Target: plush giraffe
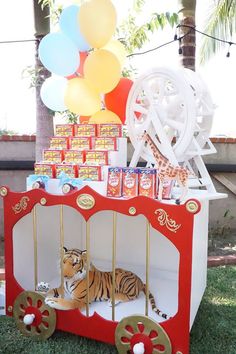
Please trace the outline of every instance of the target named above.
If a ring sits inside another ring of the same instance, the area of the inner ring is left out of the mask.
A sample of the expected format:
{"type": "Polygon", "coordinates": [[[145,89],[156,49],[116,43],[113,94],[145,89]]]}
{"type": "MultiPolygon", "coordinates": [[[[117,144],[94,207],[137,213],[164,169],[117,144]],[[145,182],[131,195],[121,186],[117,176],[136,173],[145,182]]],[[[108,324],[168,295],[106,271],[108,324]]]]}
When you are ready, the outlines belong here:
{"type": "Polygon", "coordinates": [[[163,184],[166,179],[172,180],[176,180],[182,190],[180,198],[176,200],[176,204],[179,204],[183,200],[187,193],[188,187],[187,183],[188,181],[188,176],[192,174],[188,169],[180,166],[176,166],[172,165],[168,159],[163,155],[157,147],[150,135],[144,130],[142,137],[147,143],[151,149],[153,155],[156,161],[158,172],[159,182],[158,195],[158,199],[162,201],[163,184]]]}

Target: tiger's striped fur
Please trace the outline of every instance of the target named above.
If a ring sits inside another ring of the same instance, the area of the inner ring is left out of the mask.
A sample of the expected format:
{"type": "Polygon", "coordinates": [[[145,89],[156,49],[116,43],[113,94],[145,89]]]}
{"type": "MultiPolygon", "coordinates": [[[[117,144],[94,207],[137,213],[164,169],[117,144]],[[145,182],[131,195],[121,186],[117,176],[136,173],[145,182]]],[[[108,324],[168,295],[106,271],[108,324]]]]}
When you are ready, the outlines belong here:
{"type": "MultiPolygon", "coordinates": [[[[89,267],[89,303],[96,301],[111,301],[112,295],[112,272],[101,271],[91,264],[88,268],[87,262],[86,251],[82,251],[78,249],[73,249],[69,250],[65,249],[63,260],[64,290],[63,288],[52,289],[47,295],[45,302],[50,306],[59,309],[64,310],[77,308],[82,309],[86,307],[87,295],[87,285],[86,274],[89,267]],[[63,298],[63,292],[64,292],[69,298],[63,298]]],[[[122,302],[126,302],[137,298],[142,290],[146,296],[146,286],[136,274],[130,271],[119,268],[115,268],[115,303],[122,302]]],[[[160,316],[166,319],[168,318],[166,314],[161,312],[156,306],[154,296],[149,291],[149,299],[152,309],[160,316]]]]}

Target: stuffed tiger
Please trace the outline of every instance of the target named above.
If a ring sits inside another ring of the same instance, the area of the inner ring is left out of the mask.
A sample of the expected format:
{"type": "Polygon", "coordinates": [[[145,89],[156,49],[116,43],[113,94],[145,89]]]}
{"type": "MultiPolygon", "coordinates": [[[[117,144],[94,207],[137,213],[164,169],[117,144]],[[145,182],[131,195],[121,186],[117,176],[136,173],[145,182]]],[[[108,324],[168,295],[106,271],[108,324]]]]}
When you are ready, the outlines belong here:
{"type": "MultiPolygon", "coordinates": [[[[51,307],[61,310],[76,309],[74,308],[83,309],[86,307],[87,281],[86,274],[89,269],[89,304],[93,301],[109,301],[111,305],[112,291],[112,272],[101,271],[91,264],[88,268],[87,262],[86,251],[82,251],[78,249],[72,249],[68,250],[64,248],[63,266],[64,288],[60,287],[49,291],[45,299],[45,303],[51,307]]],[[[142,290],[146,295],[146,286],[138,276],[132,272],[119,268],[115,268],[115,304],[121,302],[125,302],[136,299],[142,290]]],[[[149,292],[149,299],[152,309],[160,316],[166,319],[168,318],[166,314],[161,312],[156,306],[153,295],[149,292]]]]}

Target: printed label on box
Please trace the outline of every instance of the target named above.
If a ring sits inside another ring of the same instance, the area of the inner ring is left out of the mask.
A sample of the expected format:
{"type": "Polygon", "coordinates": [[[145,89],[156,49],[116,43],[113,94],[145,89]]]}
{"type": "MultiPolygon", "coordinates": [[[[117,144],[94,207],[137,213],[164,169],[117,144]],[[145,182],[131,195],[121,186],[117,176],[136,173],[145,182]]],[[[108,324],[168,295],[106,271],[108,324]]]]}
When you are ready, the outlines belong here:
{"type": "Polygon", "coordinates": [[[55,135],[57,136],[66,137],[73,136],[74,134],[74,125],[72,124],[60,124],[55,126],[55,135]]]}
{"type": "Polygon", "coordinates": [[[97,126],[98,133],[98,137],[121,137],[122,135],[122,125],[120,124],[101,124],[97,126]]]}
{"type": "Polygon", "coordinates": [[[62,149],[60,150],[68,149],[68,138],[66,137],[51,137],[50,140],[50,148],[53,149],[62,149]]]}
{"type": "Polygon", "coordinates": [[[80,136],[84,137],[86,136],[91,137],[95,137],[96,135],[96,124],[76,124],[74,127],[74,135],[76,136],[80,136]]]}
{"type": "Polygon", "coordinates": [[[95,150],[106,150],[110,151],[115,150],[117,149],[116,138],[112,137],[94,137],[96,138],[92,138],[92,148],[95,150]]]}
{"type": "Polygon", "coordinates": [[[55,178],[55,166],[54,164],[40,163],[35,163],[34,165],[34,169],[35,175],[46,175],[50,177],[51,178],[55,178]]]}
{"type": "Polygon", "coordinates": [[[83,164],[85,160],[84,153],[84,151],[78,150],[65,150],[64,153],[64,161],[67,163],[83,164]]]}
{"type": "Polygon", "coordinates": [[[87,150],[91,149],[91,138],[89,137],[75,137],[70,139],[70,148],[74,150],[87,150]]]}
{"type": "Polygon", "coordinates": [[[79,166],[78,171],[78,177],[84,180],[101,181],[101,166],[79,166]]]}
{"type": "Polygon", "coordinates": [[[107,151],[89,150],[91,151],[86,151],[86,164],[97,165],[107,165],[108,163],[108,153],[107,151]]]}
{"type": "Polygon", "coordinates": [[[76,178],[77,176],[77,166],[73,164],[58,164],[54,167],[56,168],[56,178],[58,178],[61,172],[63,172],[71,178],[76,178]]]}
{"type": "Polygon", "coordinates": [[[46,162],[53,162],[58,163],[62,162],[63,158],[63,151],[61,150],[55,150],[49,149],[47,150],[43,150],[43,160],[46,162]]]}
{"type": "Polygon", "coordinates": [[[134,197],[138,195],[138,169],[136,168],[123,168],[122,178],[123,186],[123,197],[125,198],[129,198],[134,197]]]}
{"type": "Polygon", "coordinates": [[[122,195],[122,168],[116,167],[109,167],[108,170],[107,190],[107,196],[110,197],[121,197],[122,195]]]}

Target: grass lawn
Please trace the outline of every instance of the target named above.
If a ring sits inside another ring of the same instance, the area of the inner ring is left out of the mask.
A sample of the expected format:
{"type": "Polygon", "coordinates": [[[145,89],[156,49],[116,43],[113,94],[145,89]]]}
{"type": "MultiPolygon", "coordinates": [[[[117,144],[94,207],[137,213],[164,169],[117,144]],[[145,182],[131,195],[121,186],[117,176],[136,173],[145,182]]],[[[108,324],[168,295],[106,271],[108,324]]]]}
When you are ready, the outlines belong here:
{"type": "MultiPolygon", "coordinates": [[[[191,332],[191,354],[236,354],[236,267],[232,266],[208,269],[208,286],[191,332]]],[[[117,352],[114,346],[109,345],[79,337],[71,334],[57,331],[46,342],[38,342],[22,336],[16,328],[14,320],[5,316],[0,316],[0,353],[9,354],[46,354],[55,353],[60,354],[64,353],[69,354],[75,353],[82,354],[112,354],[117,352]]]]}

